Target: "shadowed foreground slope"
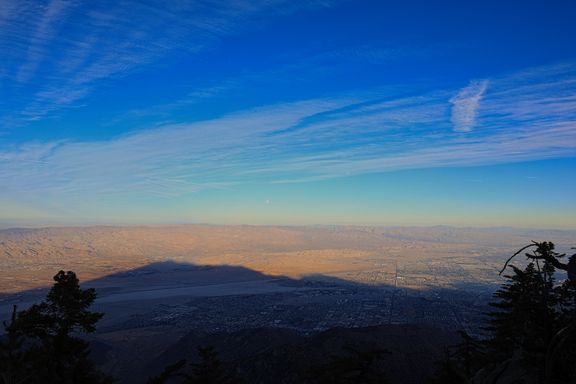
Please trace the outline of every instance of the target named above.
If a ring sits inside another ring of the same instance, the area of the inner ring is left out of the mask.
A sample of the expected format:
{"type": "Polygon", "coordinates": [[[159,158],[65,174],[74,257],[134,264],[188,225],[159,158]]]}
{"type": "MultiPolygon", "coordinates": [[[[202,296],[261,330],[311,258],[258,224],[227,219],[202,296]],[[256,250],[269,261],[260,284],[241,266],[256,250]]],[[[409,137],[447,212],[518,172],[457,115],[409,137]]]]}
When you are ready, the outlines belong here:
{"type": "MultiPolygon", "coordinates": [[[[145,374],[158,374],[164,366],[171,364],[181,359],[196,361],[198,348],[204,346],[213,346],[225,364],[247,383],[262,384],[292,384],[313,382],[311,378],[313,372],[334,361],[353,358],[357,352],[362,353],[381,350],[385,353],[376,359],[371,368],[389,383],[402,383],[411,384],[424,383],[426,379],[435,369],[435,362],[442,358],[446,346],[457,341],[457,334],[426,327],[407,325],[384,325],[364,328],[337,328],[308,336],[289,329],[247,329],[232,333],[212,334],[190,333],[149,364],[145,374]]],[[[135,384],[141,382],[145,375],[139,375],[126,382],[135,384]]]]}

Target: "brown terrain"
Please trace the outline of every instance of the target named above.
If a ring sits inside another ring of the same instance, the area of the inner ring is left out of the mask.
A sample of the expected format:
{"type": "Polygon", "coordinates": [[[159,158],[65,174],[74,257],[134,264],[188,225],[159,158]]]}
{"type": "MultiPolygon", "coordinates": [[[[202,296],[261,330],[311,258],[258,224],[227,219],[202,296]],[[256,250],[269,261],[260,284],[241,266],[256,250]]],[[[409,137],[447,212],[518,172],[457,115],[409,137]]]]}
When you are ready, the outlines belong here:
{"type": "Polygon", "coordinates": [[[177,225],[151,227],[141,226],[109,227],[66,227],[0,230],[0,293],[11,293],[49,285],[55,272],[61,269],[76,271],[82,282],[164,261],[170,261],[200,265],[224,265],[241,266],[269,275],[283,275],[296,278],[312,275],[334,276],[346,280],[376,284],[399,284],[416,288],[428,285],[441,285],[454,283],[468,276],[479,282],[495,280],[495,272],[509,254],[532,240],[550,240],[567,249],[575,241],[574,231],[549,231],[436,227],[347,227],[339,226],[311,227],[177,225]],[[447,269],[449,273],[439,276],[437,272],[447,269]]]}

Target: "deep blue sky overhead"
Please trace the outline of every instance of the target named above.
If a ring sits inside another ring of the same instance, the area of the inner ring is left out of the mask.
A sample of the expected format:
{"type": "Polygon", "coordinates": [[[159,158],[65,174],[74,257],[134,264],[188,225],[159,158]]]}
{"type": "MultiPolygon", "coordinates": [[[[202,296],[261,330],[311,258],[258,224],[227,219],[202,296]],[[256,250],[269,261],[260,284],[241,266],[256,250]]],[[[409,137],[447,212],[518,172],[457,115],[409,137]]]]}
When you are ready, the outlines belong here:
{"type": "Polygon", "coordinates": [[[265,224],[355,224],[501,226],[576,228],[576,3],[572,1],[293,1],[275,0],[132,1],[0,0],[0,224],[199,222],[265,224]]]}

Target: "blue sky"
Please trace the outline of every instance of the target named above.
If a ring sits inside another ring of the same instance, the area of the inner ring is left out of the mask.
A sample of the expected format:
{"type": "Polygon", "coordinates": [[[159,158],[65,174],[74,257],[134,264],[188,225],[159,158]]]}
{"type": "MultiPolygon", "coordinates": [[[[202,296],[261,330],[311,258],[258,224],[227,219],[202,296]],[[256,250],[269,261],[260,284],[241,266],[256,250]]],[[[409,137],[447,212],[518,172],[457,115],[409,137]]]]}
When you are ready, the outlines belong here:
{"type": "Polygon", "coordinates": [[[189,222],[267,224],[343,224],[509,226],[576,229],[576,26],[574,1],[389,1],[273,0],[136,1],[0,0],[0,222],[9,224],[156,223],[189,222]]]}

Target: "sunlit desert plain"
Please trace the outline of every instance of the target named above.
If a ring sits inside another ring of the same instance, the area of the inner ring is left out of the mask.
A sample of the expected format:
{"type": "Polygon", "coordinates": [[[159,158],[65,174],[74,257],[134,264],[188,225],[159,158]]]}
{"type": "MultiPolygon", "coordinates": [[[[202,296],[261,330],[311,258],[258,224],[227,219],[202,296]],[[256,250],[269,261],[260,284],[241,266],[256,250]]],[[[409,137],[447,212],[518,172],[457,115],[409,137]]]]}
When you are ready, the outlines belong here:
{"type": "Polygon", "coordinates": [[[0,230],[0,264],[4,273],[0,277],[0,293],[11,293],[50,285],[52,275],[60,269],[75,271],[84,282],[160,262],[169,261],[199,265],[220,265],[241,266],[261,273],[295,278],[328,276],[370,284],[391,284],[419,288],[448,285],[460,282],[491,282],[497,280],[497,272],[507,256],[532,240],[547,239],[568,250],[574,238],[574,231],[551,231],[438,227],[292,226],[246,226],[177,225],[152,227],[140,226],[56,227],[52,228],[0,230]]]}
{"type": "MultiPolygon", "coordinates": [[[[169,362],[170,351],[184,336],[188,343],[236,343],[240,340],[201,339],[208,336],[253,329],[276,329],[274,336],[286,340],[339,327],[350,328],[386,325],[382,332],[393,333],[384,338],[393,350],[404,347],[405,343],[394,343],[394,337],[424,339],[427,328],[393,328],[406,326],[433,327],[435,333],[464,329],[473,334],[478,333],[492,293],[504,280],[499,271],[508,257],[518,249],[534,240],[554,241],[560,251],[569,252],[576,235],[575,231],[494,228],[339,226],[256,226],[172,225],[168,226],[113,226],[4,229],[0,231],[0,317],[7,320],[15,304],[20,310],[42,300],[54,274],[60,269],[76,271],[83,287],[94,287],[98,293],[93,309],[105,314],[91,340],[106,351],[103,368],[125,382],[139,382],[169,362]],[[148,371],[142,369],[150,360],[155,362],[148,371]]],[[[449,334],[437,334],[438,342],[430,349],[409,352],[414,356],[440,353],[440,346],[451,341],[449,334]]],[[[406,378],[411,370],[403,370],[398,374],[406,378]]]]}

